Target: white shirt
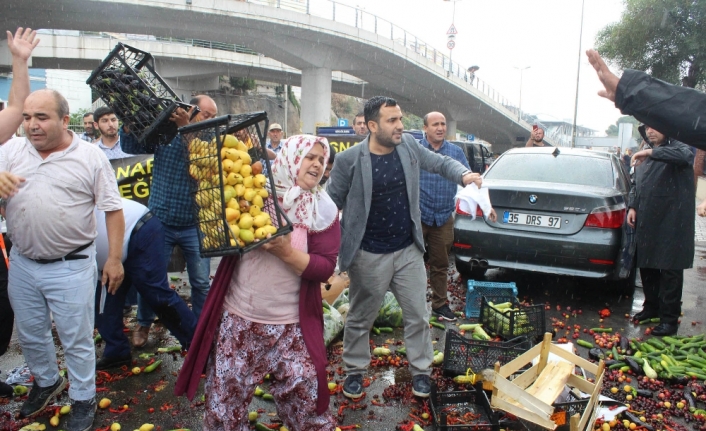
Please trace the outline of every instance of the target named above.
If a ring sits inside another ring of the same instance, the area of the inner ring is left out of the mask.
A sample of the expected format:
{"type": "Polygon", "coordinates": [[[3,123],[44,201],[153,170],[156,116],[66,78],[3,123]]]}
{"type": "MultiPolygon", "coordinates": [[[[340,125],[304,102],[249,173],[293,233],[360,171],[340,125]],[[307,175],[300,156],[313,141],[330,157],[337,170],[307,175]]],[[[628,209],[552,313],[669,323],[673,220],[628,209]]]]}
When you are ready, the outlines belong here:
{"type": "Polygon", "coordinates": [[[81,140],[75,133],[69,132],[73,138],[69,147],[61,152],[54,152],[44,160],[26,138],[13,138],[0,148],[0,171],[7,171],[26,179],[20,185],[17,194],[7,200],[6,210],[8,234],[18,252],[26,257],[34,259],[50,259],[62,257],[79,247],[93,241],[96,236],[96,224],[93,211],[96,206],[103,211],[114,211],[123,209],[114,172],[107,158],[98,147],[81,140]]]}
{"type": "MultiPolygon", "coordinates": [[[[123,242],[122,262],[125,262],[128,255],[128,247],[133,230],[140,218],[146,214],[149,210],[147,207],[137,202],[122,197],[123,213],[125,221],[125,232],[123,242]]],[[[109,252],[109,247],[107,229],[105,221],[105,212],[96,208],[95,213],[97,225],[97,236],[95,241],[96,247],[96,258],[99,271],[102,271],[104,265],[107,260],[109,252]]]]}

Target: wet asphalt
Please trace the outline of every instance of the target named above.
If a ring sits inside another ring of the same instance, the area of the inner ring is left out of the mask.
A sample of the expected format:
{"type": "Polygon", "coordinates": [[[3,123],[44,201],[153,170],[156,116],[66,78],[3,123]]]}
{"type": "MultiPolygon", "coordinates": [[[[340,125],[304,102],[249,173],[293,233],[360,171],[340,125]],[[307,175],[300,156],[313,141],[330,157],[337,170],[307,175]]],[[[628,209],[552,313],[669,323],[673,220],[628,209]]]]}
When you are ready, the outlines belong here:
{"type": "MultiPolygon", "coordinates": [[[[650,326],[633,324],[628,317],[641,310],[643,291],[638,287],[633,297],[620,296],[608,285],[592,280],[504,270],[489,270],[485,277],[485,281],[516,282],[520,299],[545,305],[547,331],[553,331],[552,323],[561,320],[570,326],[579,325],[582,340],[592,341],[591,337],[581,330],[600,326],[609,327],[630,338],[645,336],[645,330],[650,326]],[[609,308],[611,315],[602,321],[597,311],[609,308]]],[[[158,431],[181,429],[202,430],[203,404],[203,390],[199,391],[193,401],[173,395],[174,382],[183,360],[178,353],[156,354],[164,363],[151,374],[130,375],[120,370],[111,370],[111,381],[99,385],[98,399],[110,398],[112,411],[102,408],[97,412],[93,430],[118,422],[123,430],[137,430],[144,423],[153,423],[158,431]]],[[[356,410],[345,407],[339,417],[338,410],[346,400],[340,393],[331,396],[331,410],[341,425],[359,424],[361,430],[394,430],[401,421],[410,419],[410,413],[420,413],[417,401],[408,399],[387,401],[381,395],[391,384],[403,384],[411,379],[406,367],[372,367],[368,375],[370,385],[365,389],[366,395],[359,403],[362,407],[356,410]]],[[[699,228],[700,219],[697,223],[697,242],[693,268],[685,271],[680,335],[691,335],[705,332],[706,312],[706,294],[703,289],[706,279],[706,241],[698,241],[704,230],[699,228]]],[[[145,348],[132,350],[135,366],[144,366],[148,360],[138,358],[139,353],[156,353],[157,348],[176,344],[176,340],[159,325],[154,325],[145,348]]],[[[18,429],[23,423],[14,420],[24,398],[15,398],[11,400],[0,399],[0,430],[18,429]]],[[[450,267],[450,288],[451,308],[456,311],[463,311],[466,281],[450,267]]],[[[4,379],[8,370],[24,363],[21,350],[15,336],[8,352],[0,360],[0,378],[4,379]]],[[[255,397],[251,405],[251,411],[259,411],[259,421],[268,424],[277,423],[275,403],[255,397]]],[[[340,373],[340,337],[330,345],[330,360],[329,375],[331,381],[342,383],[345,376],[340,373]]],[[[49,426],[49,420],[55,406],[70,403],[66,391],[44,412],[32,420],[45,424],[48,429],[63,430],[66,418],[62,419],[58,427],[49,426]]],[[[376,345],[389,344],[394,351],[403,339],[402,330],[396,328],[394,332],[371,337],[376,345]]],[[[445,331],[432,327],[432,337],[436,349],[444,351],[445,331]]],[[[174,273],[179,280],[174,281],[182,296],[189,297],[186,273],[174,273]]],[[[127,327],[135,325],[134,311],[126,319],[127,327]]],[[[587,349],[577,346],[579,355],[587,357],[587,349]]],[[[448,329],[460,323],[465,323],[464,319],[454,323],[444,323],[448,329]]],[[[58,345],[60,366],[64,367],[63,356],[58,345]]],[[[557,332],[556,338],[567,335],[564,328],[557,332]]],[[[430,419],[424,430],[435,429],[430,419]]],[[[215,258],[212,263],[214,273],[217,263],[215,258]]],[[[99,344],[97,350],[99,355],[103,347],[99,344]]],[[[267,381],[261,387],[267,390],[267,381]]]]}

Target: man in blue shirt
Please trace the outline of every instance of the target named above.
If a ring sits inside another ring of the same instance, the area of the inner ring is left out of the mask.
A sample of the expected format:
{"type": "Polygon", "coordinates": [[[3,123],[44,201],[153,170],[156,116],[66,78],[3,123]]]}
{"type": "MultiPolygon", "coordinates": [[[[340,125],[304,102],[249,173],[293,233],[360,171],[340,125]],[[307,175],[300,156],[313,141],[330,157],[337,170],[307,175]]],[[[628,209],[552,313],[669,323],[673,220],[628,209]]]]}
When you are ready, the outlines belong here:
{"type": "MultiPolygon", "coordinates": [[[[430,284],[432,292],[432,311],[440,320],[455,321],[456,317],[447,304],[447,271],[449,263],[449,255],[453,242],[453,234],[455,198],[458,188],[457,184],[437,174],[422,170],[420,174],[420,204],[422,227],[424,241],[427,246],[428,260],[430,268],[430,284]]],[[[446,121],[444,115],[439,112],[431,112],[424,116],[424,127],[425,136],[420,144],[429,151],[450,157],[459,162],[465,167],[470,170],[468,162],[462,149],[450,143],[445,140],[447,129],[446,121]]]]}
{"type": "MultiPolygon", "coordinates": [[[[192,310],[198,320],[210,287],[210,259],[200,257],[197,220],[193,210],[193,201],[189,191],[189,176],[181,136],[177,135],[168,145],[155,146],[153,142],[138,143],[134,134],[121,132],[120,139],[124,151],[131,154],[154,154],[153,174],[148,205],[153,214],[157,216],[164,226],[165,247],[164,252],[165,259],[170,259],[174,246],[179,245],[185,257],[192,294],[192,310]]],[[[138,326],[133,333],[133,345],[137,347],[146,345],[150,327],[155,315],[147,303],[138,300],[138,326]]],[[[217,107],[213,99],[204,95],[193,97],[190,103],[199,107],[200,111],[194,118],[193,122],[203,121],[217,116],[217,107]]],[[[189,124],[190,115],[182,109],[177,109],[172,115],[171,120],[181,127],[189,124]]]]}

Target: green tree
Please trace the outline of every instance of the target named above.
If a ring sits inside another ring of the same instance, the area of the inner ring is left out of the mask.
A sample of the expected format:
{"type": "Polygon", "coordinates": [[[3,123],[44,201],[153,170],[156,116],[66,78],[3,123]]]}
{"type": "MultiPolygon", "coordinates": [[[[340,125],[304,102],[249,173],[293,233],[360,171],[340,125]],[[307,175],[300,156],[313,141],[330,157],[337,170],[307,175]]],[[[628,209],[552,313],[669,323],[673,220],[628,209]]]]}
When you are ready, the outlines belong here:
{"type": "Polygon", "coordinates": [[[638,130],[639,123],[634,117],[630,116],[623,116],[616,120],[615,124],[609,126],[604,132],[609,136],[618,136],[619,128],[620,123],[628,123],[633,124],[632,135],[636,142],[640,142],[642,138],[641,137],[638,130]]]}
{"type": "Polygon", "coordinates": [[[253,90],[257,87],[255,80],[250,78],[240,77],[231,76],[229,79],[229,83],[234,90],[242,94],[248,94],[246,93],[253,90]]]}
{"type": "Polygon", "coordinates": [[[408,112],[403,112],[402,122],[405,130],[423,130],[423,120],[422,118],[408,112]]]}
{"type": "Polygon", "coordinates": [[[706,77],[706,1],[700,0],[624,0],[625,8],[620,21],[609,25],[599,32],[596,42],[597,50],[606,58],[624,69],[628,68],[642,70],[659,79],[693,88],[702,86],[706,77]]]}

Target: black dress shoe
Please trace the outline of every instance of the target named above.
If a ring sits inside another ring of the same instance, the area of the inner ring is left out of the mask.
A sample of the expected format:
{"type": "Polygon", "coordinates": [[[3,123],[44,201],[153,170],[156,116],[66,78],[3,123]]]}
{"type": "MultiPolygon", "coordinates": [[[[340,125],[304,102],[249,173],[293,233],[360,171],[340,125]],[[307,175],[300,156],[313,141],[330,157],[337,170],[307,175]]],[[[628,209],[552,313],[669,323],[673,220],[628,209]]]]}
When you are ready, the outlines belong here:
{"type": "Polygon", "coordinates": [[[633,316],[632,320],[635,321],[641,321],[652,318],[659,317],[657,312],[655,311],[651,311],[647,310],[643,310],[633,316]]]}
{"type": "Polygon", "coordinates": [[[672,324],[662,323],[652,329],[651,334],[657,336],[668,336],[677,334],[679,326],[678,324],[672,324]]]}
{"type": "Polygon", "coordinates": [[[96,364],[96,370],[103,370],[124,366],[130,366],[132,363],[132,359],[130,355],[123,357],[102,357],[96,364]]]}

